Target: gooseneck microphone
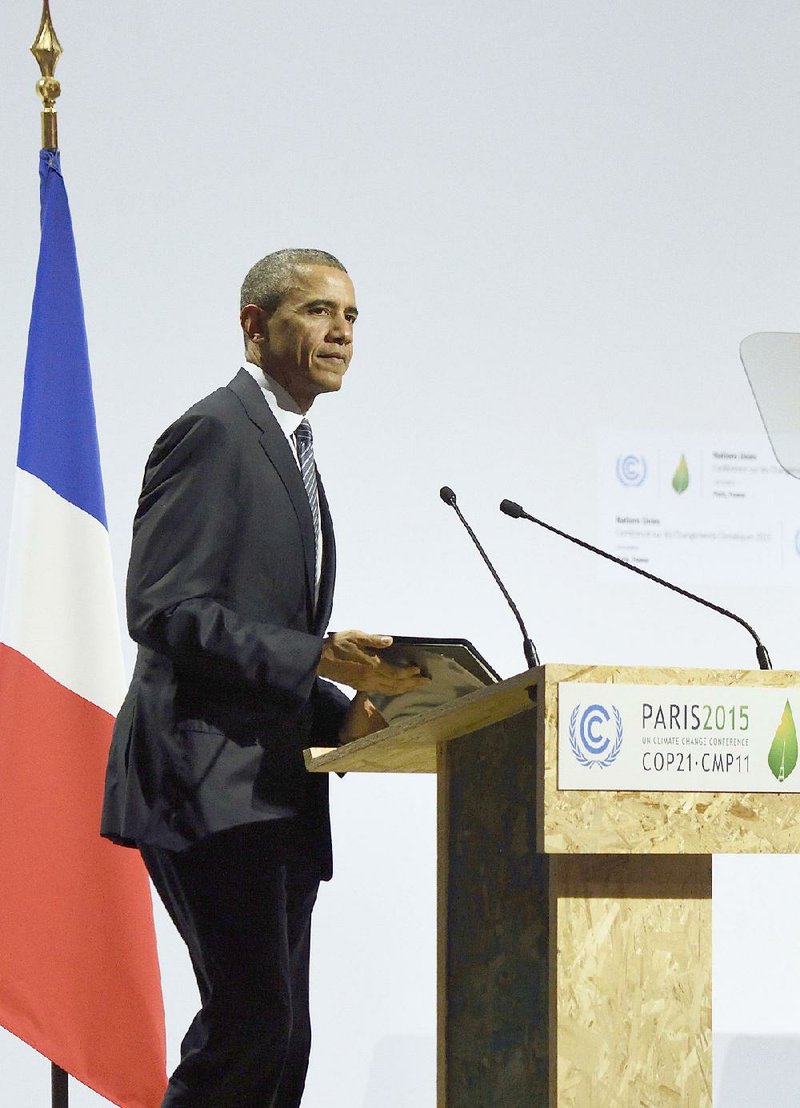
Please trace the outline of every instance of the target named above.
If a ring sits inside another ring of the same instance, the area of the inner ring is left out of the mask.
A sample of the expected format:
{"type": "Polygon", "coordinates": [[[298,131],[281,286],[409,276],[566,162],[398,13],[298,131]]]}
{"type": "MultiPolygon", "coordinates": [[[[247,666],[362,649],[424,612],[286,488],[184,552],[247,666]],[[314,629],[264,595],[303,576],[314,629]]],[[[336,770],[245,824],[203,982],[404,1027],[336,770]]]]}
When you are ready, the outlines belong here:
{"type": "Polygon", "coordinates": [[[581,539],[575,537],[529,514],[518,503],[505,499],[500,504],[500,511],[513,518],[523,518],[573,543],[698,603],[734,620],[748,631],[756,643],[756,655],[760,669],[769,671],[772,667],[768,652],[755,631],[746,621],[734,613],[605,551],[581,539]]]}
{"type": "Polygon", "coordinates": [[[440,497],[445,504],[453,508],[477,549],[500,589],[515,617],[522,633],[525,658],[530,669],[540,664],[536,650],[532,641],[528,634],[519,611],[493,566],[471,527],[464,517],[458,506],[455,493],[451,488],[445,486],[440,489],[440,497]]]}

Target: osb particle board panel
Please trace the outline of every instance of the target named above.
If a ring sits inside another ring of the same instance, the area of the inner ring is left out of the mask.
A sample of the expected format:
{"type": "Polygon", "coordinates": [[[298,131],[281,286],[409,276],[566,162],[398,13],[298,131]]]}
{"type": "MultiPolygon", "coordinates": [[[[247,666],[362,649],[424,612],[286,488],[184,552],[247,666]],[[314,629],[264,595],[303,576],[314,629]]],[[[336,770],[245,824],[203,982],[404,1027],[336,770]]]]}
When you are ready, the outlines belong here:
{"type": "Polygon", "coordinates": [[[479,734],[444,746],[440,771],[438,860],[439,866],[439,1104],[444,1108],[526,1108],[547,1104],[549,1003],[548,941],[550,932],[547,887],[548,858],[535,853],[534,809],[528,800],[534,789],[533,733],[522,716],[500,722],[479,734]]]}
{"type": "Polygon", "coordinates": [[[528,671],[500,683],[482,689],[411,719],[400,721],[380,732],[352,742],[340,748],[313,748],[304,752],[307,769],[313,772],[393,772],[435,773],[437,769],[437,746],[523,712],[531,711],[530,726],[534,727],[533,704],[527,690],[536,684],[536,671],[528,671]]]}
{"type": "Polygon", "coordinates": [[[556,1078],[549,1103],[560,1108],[607,1108],[611,1105],[634,1105],[640,1108],[711,1108],[711,857],[621,857],[563,856],[551,859],[551,896],[557,940],[553,969],[557,1002],[556,1031],[556,1078]]]}
{"type": "Polygon", "coordinates": [[[800,853],[800,796],[788,794],[683,793],[559,791],[557,787],[558,681],[581,681],[595,683],[800,687],[800,673],[794,672],[548,665],[538,670],[537,748],[539,793],[537,799],[538,849],[551,853],[665,853],[669,854],[746,853],[800,853]]]}

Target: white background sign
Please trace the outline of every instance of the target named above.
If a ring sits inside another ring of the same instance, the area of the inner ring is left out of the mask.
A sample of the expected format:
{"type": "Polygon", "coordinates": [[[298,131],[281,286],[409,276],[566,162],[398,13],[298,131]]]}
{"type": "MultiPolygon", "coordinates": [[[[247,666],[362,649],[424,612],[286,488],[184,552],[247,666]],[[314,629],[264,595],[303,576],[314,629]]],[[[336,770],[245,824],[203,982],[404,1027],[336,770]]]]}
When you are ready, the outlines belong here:
{"type": "Polygon", "coordinates": [[[605,543],[611,553],[683,587],[695,579],[705,582],[730,581],[800,584],[800,482],[791,478],[776,462],[765,436],[736,436],[673,430],[635,433],[610,432],[600,435],[598,452],[599,500],[605,543]]]}

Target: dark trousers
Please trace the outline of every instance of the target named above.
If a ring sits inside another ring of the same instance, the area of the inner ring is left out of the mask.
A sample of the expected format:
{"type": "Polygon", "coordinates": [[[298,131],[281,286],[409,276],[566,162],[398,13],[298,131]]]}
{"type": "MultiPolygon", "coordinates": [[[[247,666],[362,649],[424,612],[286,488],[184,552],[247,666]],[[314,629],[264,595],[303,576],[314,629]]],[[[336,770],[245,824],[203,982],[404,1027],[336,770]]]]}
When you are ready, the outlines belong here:
{"type": "Polygon", "coordinates": [[[170,1080],[161,1108],[299,1108],[304,1087],[311,1039],[308,997],[311,914],[318,890],[319,872],[296,865],[281,850],[271,823],[250,824],[217,834],[179,853],[145,845],[140,849],[152,880],[189,951],[201,996],[201,1007],[182,1042],[181,1061],[170,1080]]]}

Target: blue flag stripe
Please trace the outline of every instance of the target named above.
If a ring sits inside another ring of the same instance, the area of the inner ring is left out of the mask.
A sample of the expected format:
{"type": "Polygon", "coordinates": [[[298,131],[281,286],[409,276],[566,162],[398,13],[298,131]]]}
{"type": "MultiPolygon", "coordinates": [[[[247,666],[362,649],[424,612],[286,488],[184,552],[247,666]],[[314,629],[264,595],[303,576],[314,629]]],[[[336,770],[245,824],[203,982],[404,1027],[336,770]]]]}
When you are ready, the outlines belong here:
{"type": "Polygon", "coordinates": [[[26,360],[18,459],[18,466],[45,482],[59,495],[107,526],[81,290],[70,213],[57,152],[40,151],[41,201],[41,241],[26,360]]]}

